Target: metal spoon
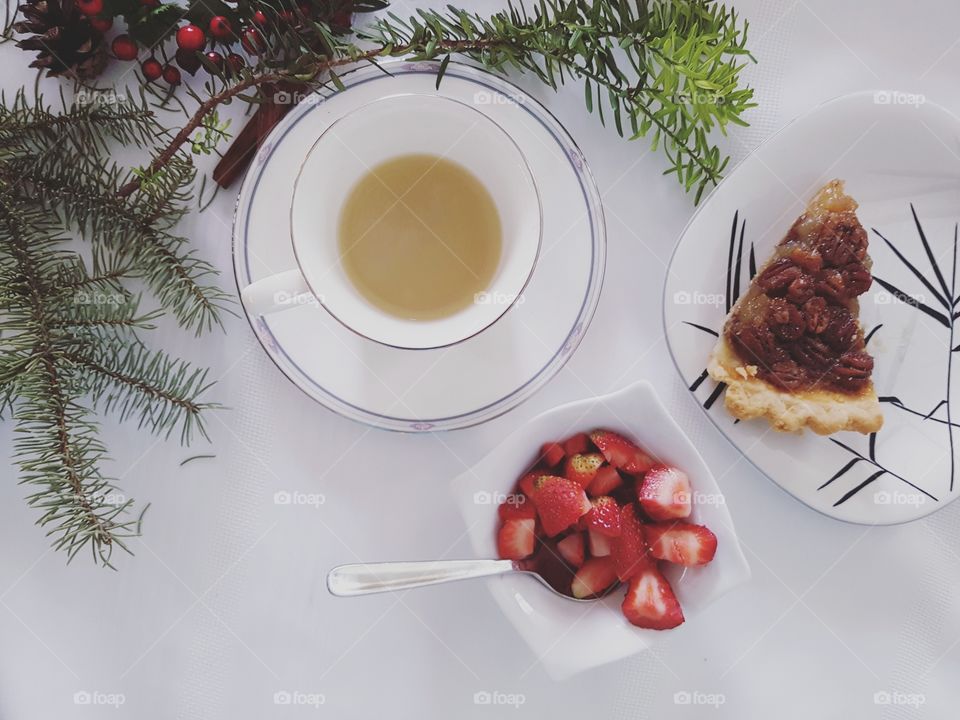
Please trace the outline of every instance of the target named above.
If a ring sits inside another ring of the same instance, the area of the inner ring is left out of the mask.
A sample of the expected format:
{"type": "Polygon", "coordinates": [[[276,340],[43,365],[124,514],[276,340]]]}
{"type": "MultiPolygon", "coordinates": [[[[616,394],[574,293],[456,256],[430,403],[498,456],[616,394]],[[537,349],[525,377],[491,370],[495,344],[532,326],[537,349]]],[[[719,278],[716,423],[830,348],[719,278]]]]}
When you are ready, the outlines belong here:
{"type": "Polygon", "coordinates": [[[333,568],[327,575],[327,587],[332,594],[338,596],[353,596],[408,589],[473,578],[511,573],[520,573],[533,576],[554,593],[570,601],[585,602],[595,600],[596,596],[580,599],[559,592],[548,583],[545,578],[519,561],[492,559],[477,559],[473,560],[459,560],[365,563],[343,565],[333,568]]]}

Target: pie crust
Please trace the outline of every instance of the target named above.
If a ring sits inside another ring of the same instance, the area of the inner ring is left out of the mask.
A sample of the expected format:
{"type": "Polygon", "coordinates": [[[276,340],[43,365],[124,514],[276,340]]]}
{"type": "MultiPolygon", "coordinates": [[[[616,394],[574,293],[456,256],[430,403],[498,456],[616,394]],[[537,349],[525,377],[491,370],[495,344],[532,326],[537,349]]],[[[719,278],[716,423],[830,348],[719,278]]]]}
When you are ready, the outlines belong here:
{"type": "MultiPolygon", "coordinates": [[[[867,434],[879,430],[883,422],[882,410],[871,379],[857,390],[842,390],[827,385],[805,389],[788,390],[776,386],[758,376],[758,367],[744,361],[728,340],[728,325],[749,293],[749,288],[731,310],[719,339],[709,359],[707,371],[714,380],[726,384],[725,405],[730,414],[742,420],[766,418],[774,429],[785,432],[799,431],[807,427],[819,434],[826,435],[841,431],[855,431],[867,434]]],[[[805,223],[810,227],[839,200],[854,209],[857,203],[844,194],[842,181],[833,180],[822,188],[811,201],[805,213],[798,220],[791,232],[805,223]]],[[[856,319],[860,336],[858,304],[854,298],[849,304],[850,311],[856,319]]],[[[776,254],[759,270],[757,277],[776,258],[776,254]]]]}

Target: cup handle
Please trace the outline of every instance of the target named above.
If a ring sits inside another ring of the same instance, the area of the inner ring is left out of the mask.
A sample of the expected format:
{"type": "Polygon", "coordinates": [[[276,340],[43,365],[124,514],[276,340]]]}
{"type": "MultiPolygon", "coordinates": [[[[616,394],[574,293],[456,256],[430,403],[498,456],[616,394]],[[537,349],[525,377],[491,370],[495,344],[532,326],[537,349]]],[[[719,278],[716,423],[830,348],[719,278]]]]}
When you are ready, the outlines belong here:
{"type": "Polygon", "coordinates": [[[244,288],[241,292],[241,299],[248,312],[252,315],[264,315],[284,310],[303,303],[296,299],[307,295],[316,301],[300,269],[296,268],[257,280],[244,288]]]}

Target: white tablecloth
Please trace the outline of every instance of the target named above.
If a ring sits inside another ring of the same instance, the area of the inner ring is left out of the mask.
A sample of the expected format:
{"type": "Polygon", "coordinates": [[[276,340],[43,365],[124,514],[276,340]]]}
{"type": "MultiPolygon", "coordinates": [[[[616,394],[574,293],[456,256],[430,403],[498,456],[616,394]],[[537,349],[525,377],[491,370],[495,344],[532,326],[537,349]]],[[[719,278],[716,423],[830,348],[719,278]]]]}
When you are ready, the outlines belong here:
{"type": "MultiPolygon", "coordinates": [[[[171,326],[153,333],[150,342],[209,365],[220,381],[208,397],[231,407],[209,417],[213,445],[184,449],[107,421],[105,434],[123,490],[150,506],[133,558],[117,557],[119,571],[97,570],[83,556],[67,567],[63,556],[49,550],[11,467],[0,492],[0,717],[249,718],[295,716],[351,718],[516,717],[954,718],[960,697],[960,505],[904,527],[870,529],[838,523],[803,507],[750,467],[704,417],[674,371],[663,338],[660,309],[665,262],[694,207],[672,180],[660,178],[663,162],[641,142],[629,146],[586,114],[578,86],[556,95],[525,82],[568,127],[587,155],[605,198],[610,252],[603,298],[590,331],[570,364],[526,405],[487,426],[440,436],[406,436],[370,430],[342,419],[305,398],[266,359],[243,320],[231,319],[226,335],[199,341],[171,326]],[[718,476],[755,576],[752,581],[724,598],[649,654],[554,684],[501,617],[482,584],[463,583],[431,590],[348,600],[329,597],[322,582],[327,568],[345,561],[469,555],[446,483],[534,414],[561,402],[611,390],[639,377],[652,380],[718,476]],[[314,494],[314,504],[277,505],[278,490],[314,494]],[[475,704],[484,691],[520,706],[475,704]],[[178,467],[183,458],[208,451],[217,456],[178,467]]],[[[726,146],[737,159],[795,115],[843,92],[880,87],[914,91],[960,112],[960,7],[943,2],[742,0],[737,6],[751,22],[751,48],[760,63],[747,71],[760,103],[749,129],[734,131],[726,146]]],[[[210,210],[184,223],[200,252],[223,269],[222,286],[231,288],[229,230],[234,193],[222,192],[210,210]]],[[[32,82],[20,50],[1,47],[6,89],[32,82]]],[[[0,453],[10,457],[11,426],[0,424],[0,453]]]]}

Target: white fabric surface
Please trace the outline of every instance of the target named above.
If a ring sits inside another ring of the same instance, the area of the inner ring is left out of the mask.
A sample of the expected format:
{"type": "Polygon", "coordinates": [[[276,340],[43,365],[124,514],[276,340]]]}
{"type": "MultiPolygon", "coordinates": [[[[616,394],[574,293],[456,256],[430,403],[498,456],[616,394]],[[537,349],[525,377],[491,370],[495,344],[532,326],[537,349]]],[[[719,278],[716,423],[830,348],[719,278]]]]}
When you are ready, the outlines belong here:
{"type": "MultiPolygon", "coordinates": [[[[956,718],[960,661],[960,505],[908,526],[872,529],[838,523],[803,507],[751,468],[704,418],[674,372],[663,339],[659,308],[666,260],[693,207],[642,143],[627,145],[585,113],[579,87],[554,95],[521,80],[557,114],[582,146],[605,197],[609,236],[608,267],[603,299],[586,339],[566,369],[525,406],[487,425],[446,435],[412,437],[370,430],[337,417],[305,398],[273,368],[242,319],[231,319],[226,335],[200,341],[168,325],[149,341],[212,366],[220,381],[209,397],[231,407],[209,418],[213,446],[184,449],[108,422],[106,437],[123,490],[143,503],[152,502],[134,558],[118,558],[120,572],[96,570],[82,557],[70,566],[48,548],[10,468],[0,493],[0,717],[260,718],[281,716],[390,717],[647,717],[786,718],[956,718]],[[322,582],[327,568],[344,561],[455,557],[469,552],[446,483],[535,413],[564,401],[606,391],[638,378],[651,379],[710,464],[723,488],[754,575],[752,582],[728,595],[652,653],[554,685],[498,613],[481,582],[351,600],[330,598],[322,582]],[[473,695],[483,691],[522,695],[521,707],[476,705],[473,695]],[[277,491],[314,493],[317,505],[276,505],[277,491]],[[177,467],[184,458],[209,451],[217,457],[177,467]],[[291,692],[295,707],[274,704],[277,692],[291,692]],[[98,693],[91,704],[76,704],[76,692],[98,693]],[[111,694],[122,697],[122,706],[105,705],[111,694]]],[[[752,128],[735,132],[726,145],[737,159],[794,116],[839,93],[878,87],[915,91],[960,112],[960,8],[931,0],[916,3],[742,0],[737,6],[751,22],[751,48],[760,63],[748,71],[761,105],[751,116],[752,128]]],[[[209,211],[189,219],[184,229],[224,271],[223,287],[231,287],[229,232],[233,193],[223,192],[209,211]]],[[[6,89],[31,81],[18,50],[3,46],[6,89]]],[[[10,426],[3,424],[0,452],[10,457],[10,426]]]]}

